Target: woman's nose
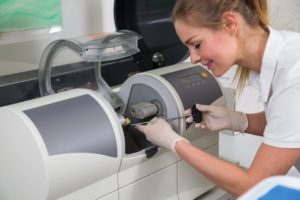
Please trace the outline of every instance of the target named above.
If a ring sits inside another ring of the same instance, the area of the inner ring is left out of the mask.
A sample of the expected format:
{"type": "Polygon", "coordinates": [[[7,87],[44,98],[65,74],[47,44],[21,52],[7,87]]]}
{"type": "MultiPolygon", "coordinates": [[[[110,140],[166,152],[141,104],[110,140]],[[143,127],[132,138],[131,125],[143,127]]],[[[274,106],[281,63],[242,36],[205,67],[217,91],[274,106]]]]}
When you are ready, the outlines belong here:
{"type": "Polygon", "coordinates": [[[195,51],[191,51],[190,49],[190,60],[192,64],[196,64],[200,62],[201,58],[195,51]]]}

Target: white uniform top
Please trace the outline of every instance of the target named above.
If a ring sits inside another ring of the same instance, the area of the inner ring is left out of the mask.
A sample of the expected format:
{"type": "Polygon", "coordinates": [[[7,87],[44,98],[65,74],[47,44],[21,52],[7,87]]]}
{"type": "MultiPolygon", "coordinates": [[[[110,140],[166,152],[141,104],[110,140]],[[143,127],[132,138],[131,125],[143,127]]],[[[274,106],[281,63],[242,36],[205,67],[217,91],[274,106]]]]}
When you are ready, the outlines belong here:
{"type": "Polygon", "coordinates": [[[300,148],[300,34],[298,33],[286,31],[277,31],[269,27],[270,32],[263,58],[260,74],[253,72],[250,73],[249,80],[249,84],[259,89],[261,94],[261,99],[264,104],[267,123],[264,133],[263,143],[267,144],[271,146],[287,148],[300,148]]]}

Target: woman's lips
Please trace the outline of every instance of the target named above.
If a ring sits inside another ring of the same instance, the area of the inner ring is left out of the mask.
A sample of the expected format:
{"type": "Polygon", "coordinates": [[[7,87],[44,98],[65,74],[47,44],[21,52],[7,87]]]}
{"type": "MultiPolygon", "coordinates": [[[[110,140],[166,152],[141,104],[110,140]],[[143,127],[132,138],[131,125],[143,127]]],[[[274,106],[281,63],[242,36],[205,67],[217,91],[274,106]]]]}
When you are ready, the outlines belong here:
{"type": "Polygon", "coordinates": [[[211,62],[206,65],[209,70],[211,70],[213,67],[213,63],[211,62]]]}

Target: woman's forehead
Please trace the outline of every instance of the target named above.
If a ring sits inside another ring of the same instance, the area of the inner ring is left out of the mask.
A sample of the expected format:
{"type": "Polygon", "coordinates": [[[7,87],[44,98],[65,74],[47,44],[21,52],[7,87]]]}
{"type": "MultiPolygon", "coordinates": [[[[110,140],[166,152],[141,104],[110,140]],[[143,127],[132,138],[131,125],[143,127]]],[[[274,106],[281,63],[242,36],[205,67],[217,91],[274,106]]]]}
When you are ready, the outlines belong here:
{"type": "Polygon", "coordinates": [[[182,20],[179,20],[175,22],[175,28],[178,35],[182,40],[187,40],[192,37],[197,36],[204,34],[205,34],[208,32],[210,32],[209,28],[203,27],[199,25],[194,25],[190,23],[186,23],[186,22],[182,20]]]}

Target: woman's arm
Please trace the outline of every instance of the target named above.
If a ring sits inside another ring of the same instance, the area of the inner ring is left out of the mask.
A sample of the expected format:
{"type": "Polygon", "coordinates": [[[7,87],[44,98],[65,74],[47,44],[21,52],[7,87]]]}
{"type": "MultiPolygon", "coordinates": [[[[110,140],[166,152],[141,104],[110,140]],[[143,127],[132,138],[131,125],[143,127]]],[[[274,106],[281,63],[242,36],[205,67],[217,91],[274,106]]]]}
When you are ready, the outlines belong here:
{"type": "Polygon", "coordinates": [[[214,183],[235,196],[239,196],[263,179],[270,176],[286,174],[300,156],[300,149],[278,148],[262,144],[257,153],[252,165],[248,170],[244,170],[237,166],[209,154],[197,148],[185,141],[178,141],[175,147],[177,154],[186,161],[203,174],[214,183]]]}
{"type": "Polygon", "coordinates": [[[250,114],[246,114],[248,121],[248,126],[245,132],[255,135],[262,136],[264,132],[265,127],[267,123],[266,121],[265,112],[260,112],[258,113],[250,114]]]}
{"type": "Polygon", "coordinates": [[[145,134],[148,141],[176,152],[180,157],[201,172],[209,179],[217,185],[223,188],[232,194],[238,196],[263,179],[270,176],[286,174],[288,171],[300,156],[300,148],[280,148],[274,147],[264,144],[261,145],[249,170],[243,170],[237,166],[209,154],[195,147],[184,138],[176,133],[165,120],[154,118],[148,125],[137,125],[136,128],[145,134]]]}

